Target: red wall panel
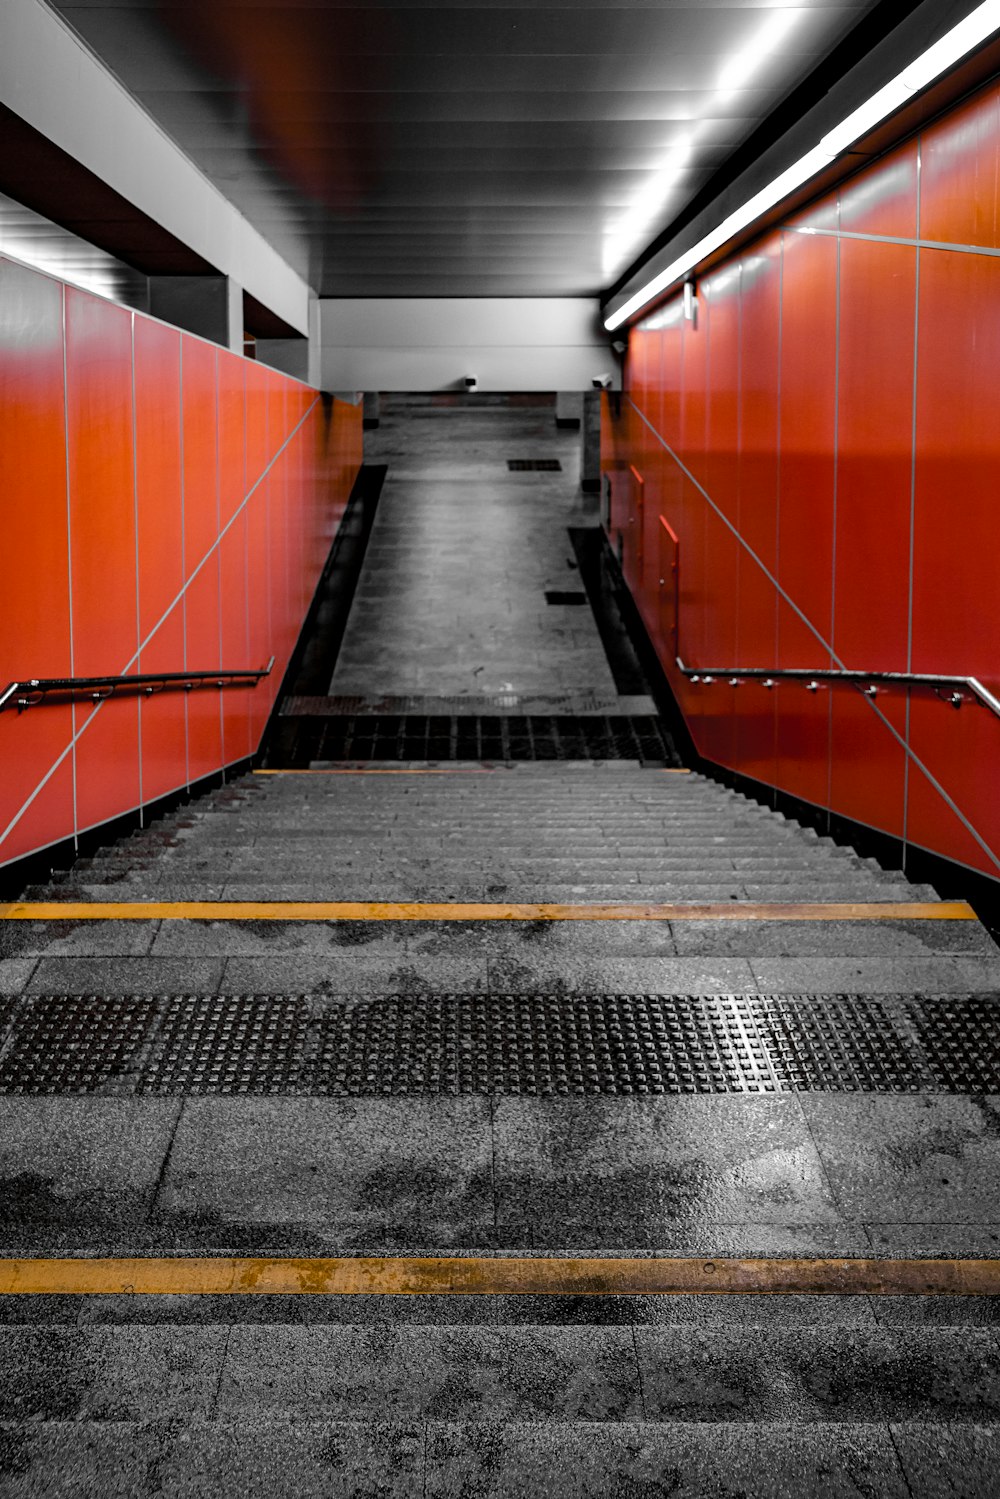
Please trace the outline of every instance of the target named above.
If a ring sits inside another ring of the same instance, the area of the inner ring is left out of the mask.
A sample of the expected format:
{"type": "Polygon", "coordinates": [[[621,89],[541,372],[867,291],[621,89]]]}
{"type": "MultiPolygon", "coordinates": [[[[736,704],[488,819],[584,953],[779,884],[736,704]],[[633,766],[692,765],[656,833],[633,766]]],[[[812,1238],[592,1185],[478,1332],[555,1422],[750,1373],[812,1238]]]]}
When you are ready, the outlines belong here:
{"type": "MultiPolygon", "coordinates": [[[[216,670],[223,666],[221,651],[221,597],[218,548],[212,548],[200,569],[189,579],[185,593],[185,670],[200,671],[216,670]]],[[[223,762],[221,707],[218,694],[214,689],[198,688],[187,694],[188,775],[192,781],[206,775],[223,762]]]]}
{"type": "Polygon", "coordinates": [[[836,594],[831,643],[845,667],[891,669],[907,658],[909,559],[906,547],[884,545],[886,536],[905,536],[909,529],[912,490],[913,362],[916,321],[916,251],[909,247],[847,239],[841,244],[839,383],[839,427],[837,453],[836,594]],[[865,609],[856,606],[863,596],[865,609]]]}
{"type": "Polygon", "coordinates": [[[718,763],[993,876],[1000,876],[999,721],[970,700],[957,710],[933,689],[882,685],[873,701],[848,684],[729,682],[735,668],[843,668],[974,676],[1000,688],[995,619],[1000,572],[996,501],[1000,451],[995,395],[1000,364],[1000,259],[980,252],[1000,247],[1000,87],[992,85],[703,278],[695,323],[685,320],[679,295],[633,329],[621,415],[603,406],[602,468],[616,486],[615,524],[631,534],[637,519],[635,490],[621,479],[633,463],[643,474],[647,524],[665,515],[680,540],[680,652],[689,666],[717,678],[696,685],[676,671],[667,611],[650,578],[625,569],[700,751],[718,763]],[[651,443],[634,406],[640,405],[662,441],[651,443]]]}
{"type": "MultiPolygon", "coordinates": [[[[838,300],[838,245],[836,239],[792,232],[786,235],[783,246],[779,418],[778,580],[783,591],[823,636],[829,637],[832,603],[832,556],[837,408],[838,300]]],[[[779,646],[782,665],[827,664],[823,651],[792,610],[779,617],[779,646]]]]}
{"type": "Polygon", "coordinates": [[[776,664],[776,596],[761,584],[762,569],[777,576],[778,451],[779,422],[778,403],[781,323],[781,236],[773,236],[741,265],[741,289],[739,502],[738,527],[744,546],[740,549],[738,575],[738,665],[767,667],[776,664]]]}
{"type": "MultiPolygon", "coordinates": [[[[181,458],[181,335],[177,330],[141,317],[135,321],[135,422],[140,651],[138,670],[143,673],[184,669],[184,611],[183,476],[181,458]]],[[[176,789],[179,765],[185,767],[183,780],[187,780],[187,718],[171,695],[158,694],[141,701],[140,722],[142,796],[147,800],[176,789]]]]}
{"type": "MultiPolygon", "coordinates": [[[[221,595],[225,605],[220,612],[220,659],[223,664],[241,662],[248,666],[264,663],[251,656],[249,643],[248,540],[247,516],[244,509],[235,517],[222,537],[219,546],[219,571],[221,595]]],[[[222,722],[222,759],[229,764],[251,754],[256,741],[251,739],[251,702],[252,690],[235,687],[227,687],[221,694],[222,722]]]]}
{"type": "Polygon", "coordinates": [[[5,863],[121,814],[246,756],[256,748],[361,460],[361,407],[322,402],[315,391],[205,342],[0,258],[0,438],[5,468],[5,538],[14,555],[31,559],[32,566],[9,570],[0,629],[5,678],[257,667],[275,655],[274,674],[256,689],[204,689],[112,698],[96,706],[85,700],[0,714],[0,863],[5,863]]]}
{"type": "Polygon", "coordinates": [[[248,361],[220,356],[218,375],[219,464],[219,527],[225,527],[242,504],[246,493],[246,424],[245,373],[248,361]]]}
{"type": "MultiPolygon", "coordinates": [[[[149,801],[175,790],[189,781],[187,740],[188,694],[179,699],[177,694],[163,692],[140,698],[141,775],[143,800],[149,801]]],[[[182,596],[168,613],[140,653],[140,671],[146,673],[183,671],[185,644],[185,601],[182,596]]]]}
{"type": "Polygon", "coordinates": [[[881,691],[875,701],[877,711],[896,731],[896,736],[881,725],[874,706],[859,690],[848,685],[820,688],[829,694],[831,710],[830,768],[830,806],[841,814],[899,839],[905,834],[907,695],[904,689],[881,691]]]}
{"type": "MultiPolygon", "coordinates": [[[[69,559],[63,370],[63,289],[58,283],[0,259],[0,305],[16,309],[16,314],[0,321],[0,451],[3,455],[5,553],[4,601],[0,614],[0,683],[62,673],[70,656],[69,559]]],[[[8,858],[58,840],[73,818],[73,759],[65,752],[73,733],[70,707],[54,707],[50,717],[32,712],[0,714],[0,854],[11,848],[8,858]]]]}
{"type": "Polygon", "coordinates": [[[1000,671],[996,622],[998,567],[997,504],[1000,451],[1000,424],[997,420],[997,385],[1000,369],[1000,258],[922,250],[920,257],[920,321],[917,373],[917,431],[914,538],[913,666],[916,671],[959,671],[996,680],[1000,671]]]}
{"type": "MultiPolygon", "coordinates": [[[[118,674],[136,670],[139,641],[133,419],[132,313],[74,288],[66,288],[67,419],[72,583],[73,663],[75,675],[118,674]]],[[[76,782],[77,829],[86,829],[140,804],[138,706],[134,700],[126,706],[77,707],[76,782]]]]}
{"type": "Polygon", "coordinates": [[[952,112],[921,136],[920,234],[924,240],[997,248],[1000,242],[1000,85],[994,83],[972,100],[952,112]]]}
{"type": "Polygon", "coordinates": [[[839,195],[839,225],[833,224],[843,233],[859,233],[909,239],[916,237],[918,226],[918,144],[913,139],[866,171],[845,184],[839,195]]]}

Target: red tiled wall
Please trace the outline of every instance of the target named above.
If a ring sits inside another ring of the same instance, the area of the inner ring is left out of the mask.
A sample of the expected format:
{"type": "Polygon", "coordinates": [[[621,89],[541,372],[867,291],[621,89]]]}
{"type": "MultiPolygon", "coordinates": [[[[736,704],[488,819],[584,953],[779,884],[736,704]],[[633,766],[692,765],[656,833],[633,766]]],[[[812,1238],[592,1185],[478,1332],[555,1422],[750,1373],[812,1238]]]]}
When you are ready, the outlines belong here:
{"type": "Polygon", "coordinates": [[[703,756],[994,877],[1000,876],[1000,720],[970,700],[957,710],[930,689],[881,688],[874,703],[846,683],[807,692],[803,684],[691,684],[674,667],[674,549],[661,520],[679,537],[680,655],[692,668],[834,667],[972,676],[1000,689],[1000,419],[1000,258],[983,252],[1000,246],[1000,86],[995,84],[700,281],[696,323],[685,321],[679,297],[664,304],[632,330],[620,416],[605,398],[601,463],[611,490],[611,541],[622,550],[625,574],[703,756]]]}
{"type": "Polygon", "coordinates": [[[0,714],[0,865],[138,807],[251,754],[258,744],[361,460],[361,409],[337,401],[326,407],[315,390],[239,356],[0,257],[0,441],[4,552],[3,606],[0,610],[0,683],[36,677],[258,667],[275,655],[273,674],[253,689],[199,689],[70,706],[54,704],[0,714]]]}

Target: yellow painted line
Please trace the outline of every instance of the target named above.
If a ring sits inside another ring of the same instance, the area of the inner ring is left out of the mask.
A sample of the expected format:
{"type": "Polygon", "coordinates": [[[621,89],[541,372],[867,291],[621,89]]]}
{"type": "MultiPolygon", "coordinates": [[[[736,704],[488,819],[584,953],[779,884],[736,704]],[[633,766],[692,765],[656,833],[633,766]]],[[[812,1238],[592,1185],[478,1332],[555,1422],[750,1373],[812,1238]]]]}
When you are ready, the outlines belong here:
{"type": "Polygon", "coordinates": [[[731,902],[720,904],[486,904],[391,902],[195,901],[163,902],[20,902],[0,905],[0,920],[15,921],[91,920],[362,921],[836,921],[881,920],[978,920],[974,911],[964,902],[847,904],[762,904],[731,902]]]}
{"type": "Polygon", "coordinates": [[[0,1259],[0,1294],[156,1294],[485,1295],[510,1294],[613,1295],[817,1295],[994,1296],[1000,1294],[1000,1260],[964,1259],[738,1259],[670,1258],[648,1259],[426,1258],[237,1259],[218,1258],[60,1259],[0,1259]]]}
{"type": "MultiPolygon", "coordinates": [[[[460,765],[418,768],[397,768],[389,767],[371,768],[359,767],[355,768],[299,769],[255,769],[252,774],[264,776],[299,776],[306,775],[319,776],[342,775],[438,775],[461,774],[491,774],[509,769],[505,761],[492,765],[464,766],[460,765]]],[[[657,767],[658,774],[687,775],[692,773],[688,768],[657,767]]]]}
{"type": "Polygon", "coordinates": [[[456,765],[451,767],[402,768],[365,768],[297,769],[261,769],[252,771],[254,775],[271,776],[327,776],[430,775],[462,775],[493,774],[505,769],[505,765],[491,766],[466,766],[456,765]]]}

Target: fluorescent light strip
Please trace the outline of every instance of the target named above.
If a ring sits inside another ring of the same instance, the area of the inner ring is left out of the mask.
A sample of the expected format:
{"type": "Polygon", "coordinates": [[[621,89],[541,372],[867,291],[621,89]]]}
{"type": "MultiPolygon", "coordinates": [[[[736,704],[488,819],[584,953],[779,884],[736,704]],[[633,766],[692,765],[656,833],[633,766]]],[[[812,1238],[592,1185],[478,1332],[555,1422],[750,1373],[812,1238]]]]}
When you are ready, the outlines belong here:
{"type": "Polygon", "coordinates": [[[822,138],[821,142],[736,210],[690,249],[660,272],[604,321],[605,329],[613,331],[757,219],[828,166],[837,157],[1000,29],[1000,0],[987,0],[822,138]]]}

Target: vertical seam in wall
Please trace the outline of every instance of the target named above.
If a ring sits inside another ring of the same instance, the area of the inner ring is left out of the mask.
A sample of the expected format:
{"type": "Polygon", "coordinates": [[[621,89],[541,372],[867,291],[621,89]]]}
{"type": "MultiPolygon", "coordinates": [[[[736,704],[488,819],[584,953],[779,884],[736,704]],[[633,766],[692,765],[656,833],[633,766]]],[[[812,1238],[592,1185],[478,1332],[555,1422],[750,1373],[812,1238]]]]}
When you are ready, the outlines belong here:
{"type": "MultiPolygon", "coordinates": [[[[132,466],[134,529],[135,586],[137,667],[140,673],[142,665],[139,649],[141,637],[140,610],[140,568],[137,457],[136,375],[135,362],[135,314],[133,310],[130,315],[131,414],[132,424],[132,466]]],[[[144,826],[143,759],[143,722],[141,693],[136,696],[138,750],[137,758],[138,780],[138,800],[140,829],[144,826]]]]}
{"type": "MultiPolygon", "coordinates": [[[[711,422],[712,388],[711,344],[711,294],[704,298],[705,322],[704,336],[705,340],[704,373],[703,381],[704,399],[702,443],[703,447],[702,469],[707,481],[709,470],[709,461],[711,422]]],[[[707,590],[705,590],[702,611],[702,641],[707,641],[709,633],[709,612],[707,590]]],[[[708,576],[708,528],[707,523],[702,532],[702,560],[703,576],[708,576]]],[[[693,326],[697,333],[699,309],[696,299],[693,326]]]]}
{"type": "MultiPolygon", "coordinates": [[[[742,528],[743,470],[743,372],[744,262],[740,260],[737,269],[737,423],[736,506],[737,528],[742,528]]],[[[738,666],[742,661],[742,631],[740,627],[742,591],[741,587],[742,567],[737,565],[735,582],[736,644],[735,662],[738,666]]],[[[735,717],[737,736],[740,719],[738,713],[735,717]]]]}
{"type": "MultiPolygon", "coordinates": [[[[919,348],[919,320],[922,252],[918,245],[915,251],[914,331],[913,336],[913,375],[911,421],[911,455],[908,584],[907,642],[906,671],[912,672],[913,648],[914,579],[915,551],[915,499],[916,493],[919,348]]],[[[909,802],[911,762],[911,720],[912,688],[908,687],[906,693],[904,736],[904,764],[902,850],[904,871],[908,860],[909,802]]],[[[922,135],[918,135],[916,150],[916,237],[919,242],[921,229],[922,157],[922,135]]]]}
{"type": "MultiPolygon", "coordinates": [[[[220,383],[220,368],[219,349],[214,350],[215,369],[215,396],[216,408],[215,443],[216,536],[220,539],[221,527],[221,470],[220,445],[222,410],[220,383]]],[[[224,660],[223,637],[223,601],[221,545],[217,550],[218,610],[217,632],[218,636],[219,666],[221,671],[224,660]]],[[[226,764],[224,701],[225,688],[220,687],[218,691],[220,742],[222,765],[226,764]]]]}
{"type": "MultiPolygon", "coordinates": [[[[774,570],[776,583],[774,609],[773,661],[776,667],[780,657],[780,628],[781,546],[780,529],[781,511],[782,379],[783,357],[784,262],[785,234],[783,228],[779,236],[778,322],[778,343],[775,446],[776,450],[775,495],[774,570]]],[[[772,695],[772,760],[771,769],[772,787],[772,804],[775,803],[778,775],[778,698],[772,695]]]]}
{"type": "MultiPolygon", "coordinates": [[[[63,284],[61,291],[64,421],[64,446],[66,495],[69,654],[69,676],[75,676],[72,534],[70,443],[69,416],[68,363],[68,326],[66,302],[67,288],[63,284]]],[[[76,704],[74,699],[71,703],[71,758],[72,810],[74,850],[78,849],[77,761],[76,748],[76,704]]]]}
{"type": "MultiPolygon", "coordinates": [[[[250,579],[249,556],[250,518],[247,512],[244,521],[244,609],[245,629],[244,634],[248,663],[250,659],[250,579]]],[[[240,490],[241,495],[246,496],[246,463],[247,441],[246,400],[246,360],[241,367],[242,397],[242,436],[241,457],[243,477],[240,490]]],[[[249,692],[246,697],[246,732],[248,749],[252,748],[254,740],[253,728],[254,716],[252,705],[253,700],[249,692]]]]}
{"type": "MultiPolygon", "coordinates": [[[[836,650],[836,592],[839,482],[839,409],[841,341],[841,300],[842,296],[841,273],[841,239],[838,232],[836,243],[835,347],[834,397],[833,472],[831,559],[830,641],[832,649],[836,650]]],[[[834,691],[827,693],[827,755],[828,763],[827,786],[827,807],[828,815],[832,810],[833,758],[833,713],[834,691]]],[[[838,191],[837,198],[837,223],[840,228],[840,195],[838,191]]]]}
{"type": "MultiPolygon", "coordinates": [[[[183,643],[183,670],[188,670],[187,647],[187,596],[186,535],[186,496],[184,406],[183,354],[184,343],[183,334],[179,334],[178,353],[179,429],[181,544],[181,589],[179,597],[181,608],[183,643]]],[[[189,694],[184,693],[185,754],[185,784],[190,789],[190,751],[189,694]]]]}
{"type": "MultiPolygon", "coordinates": [[[[273,644],[274,636],[274,623],[272,606],[273,580],[272,565],[273,559],[270,544],[264,546],[267,559],[267,589],[268,635],[269,639],[273,644]]],[[[269,425],[269,404],[265,390],[263,400],[263,424],[265,453],[271,453],[271,439],[269,425]]],[[[265,534],[270,542],[271,530],[272,498],[269,478],[266,490],[265,534]]],[[[270,465],[266,463],[264,472],[267,473],[270,465]]]]}

